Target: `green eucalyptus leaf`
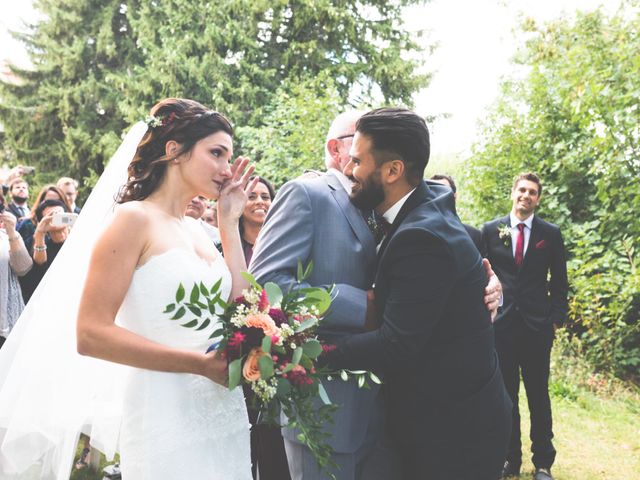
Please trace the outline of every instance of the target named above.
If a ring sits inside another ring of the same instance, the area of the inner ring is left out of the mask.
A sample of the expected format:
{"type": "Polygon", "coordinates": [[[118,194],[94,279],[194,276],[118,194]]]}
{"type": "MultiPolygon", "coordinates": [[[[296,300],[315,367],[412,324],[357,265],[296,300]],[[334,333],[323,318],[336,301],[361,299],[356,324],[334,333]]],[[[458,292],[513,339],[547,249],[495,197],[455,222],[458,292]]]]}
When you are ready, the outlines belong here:
{"type": "Polygon", "coordinates": [[[296,276],[297,280],[299,283],[303,281],[304,277],[304,273],[302,264],[300,260],[298,260],[297,267],[297,274],[296,276]]]}
{"type": "Polygon", "coordinates": [[[302,347],[305,354],[312,359],[317,358],[322,352],[322,347],[319,341],[314,339],[309,339],[302,347]]]}
{"type": "Polygon", "coordinates": [[[208,318],[206,319],[205,319],[203,323],[195,330],[200,331],[204,329],[210,324],[211,320],[208,318]]]}
{"type": "Polygon", "coordinates": [[[272,282],[267,282],[264,287],[264,289],[266,292],[270,305],[274,305],[280,303],[283,297],[282,291],[278,285],[272,282]]]}
{"type": "Polygon", "coordinates": [[[241,377],[241,359],[237,359],[229,363],[228,370],[228,389],[233,390],[240,383],[241,377]]]}
{"type": "Polygon", "coordinates": [[[345,370],[341,370],[340,372],[340,376],[343,381],[348,381],[349,377],[347,372],[345,370]]]}
{"type": "Polygon", "coordinates": [[[372,372],[369,372],[369,376],[372,381],[377,384],[381,386],[382,382],[379,377],[372,372]]]}
{"type": "Polygon", "coordinates": [[[314,264],[313,260],[311,260],[308,264],[305,270],[304,275],[304,279],[305,279],[309,278],[313,270],[314,264]]]}
{"type": "Polygon", "coordinates": [[[222,328],[218,328],[220,329],[216,329],[210,336],[209,339],[222,336],[224,334],[224,330],[222,328]]]}
{"type": "Polygon", "coordinates": [[[274,366],[273,361],[270,355],[263,355],[258,359],[258,364],[260,371],[261,378],[264,380],[268,380],[273,375],[274,371],[274,366]]]}
{"type": "Polygon", "coordinates": [[[185,307],[183,306],[181,306],[171,318],[173,320],[177,320],[181,318],[185,315],[186,311],[185,307]]]}
{"type": "Polygon", "coordinates": [[[294,365],[298,365],[302,356],[303,352],[303,350],[299,347],[295,349],[293,354],[292,357],[292,362],[294,365]]]}
{"type": "Polygon", "coordinates": [[[363,388],[363,387],[365,383],[365,379],[364,375],[358,375],[357,378],[357,383],[359,388],[363,388]]]}
{"type": "Polygon", "coordinates": [[[318,310],[319,314],[322,315],[330,307],[331,303],[331,297],[327,291],[319,288],[314,291],[307,294],[307,299],[312,301],[318,310]]]}
{"type": "Polygon", "coordinates": [[[207,288],[201,280],[199,287],[200,291],[203,296],[208,297],[209,293],[208,289],[207,288]]]}
{"type": "Polygon", "coordinates": [[[309,318],[305,320],[295,329],[296,334],[306,330],[311,327],[317,324],[318,320],[315,318],[309,318]]]}
{"type": "Polygon", "coordinates": [[[252,287],[257,291],[259,292],[261,289],[260,285],[257,282],[253,276],[248,272],[241,272],[242,277],[249,282],[252,287]]]}
{"type": "Polygon", "coordinates": [[[193,305],[189,304],[187,307],[191,313],[193,313],[196,317],[200,317],[202,316],[202,312],[201,309],[193,305]]]}
{"type": "Polygon", "coordinates": [[[331,405],[331,401],[324,387],[321,382],[318,382],[318,391],[320,398],[326,406],[327,405],[331,405]]]}
{"type": "Polygon", "coordinates": [[[271,341],[271,337],[267,335],[265,335],[262,340],[262,350],[265,354],[269,354],[271,350],[271,346],[272,342],[271,341]]]}
{"type": "Polygon", "coordinates": [[[180,283],[176,293],[176,303],[180,303],[185,297],[185,289],[182,283],[180,283]]]}
{"type": "Polygon", "coordinates": [[[198,320],[195,319],[181,325],[182,326],[186,328],[191,328],[195,327],[198,323],[198,320]]]}
{"type": "Polygon", "coordinates": [[[278,397],[283,398],[287,397],[289,393],[290,393],[292,388],[291,385],[287,379],[283,378],[279,378],[277,384],[277,389],[276,394],[278,397]]]}
{"type": "Polygon", "coordinates": [[[211,295],[215,294],[213,293],[218,293],[221,285],[222,279],[221,277],[211,288],[210,291],[211,295]]]}
{"type": "Polygon", "coordinates": [[[166,306],[164,312],[162,313],[169,313],[175,310],[177,304],[173,303],[166,306]]]}
{"type": "Polygon", "coordinates": [[[195,303],[199,300],[200,294],[199,287],[197,283],[194,283],[194,285],[191,291],[190,296],[190,301],[191,303],[195,303]]]}

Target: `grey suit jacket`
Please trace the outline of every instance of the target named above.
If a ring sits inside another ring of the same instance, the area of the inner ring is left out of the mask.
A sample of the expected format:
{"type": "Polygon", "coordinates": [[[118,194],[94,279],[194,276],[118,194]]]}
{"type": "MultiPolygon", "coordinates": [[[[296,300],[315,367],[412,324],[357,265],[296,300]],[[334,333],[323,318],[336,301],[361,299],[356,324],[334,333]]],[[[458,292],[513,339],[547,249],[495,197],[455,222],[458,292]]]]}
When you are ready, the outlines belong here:
{"type": "MultiPolygon", "coordinates": [[[[360,211],[351,204],[347,193],[336,176],[329,172],[317,178],[294,180],[284,185],[276,196],[257,241],[249,269],[261,284],[270,281],[277,284],[284,290],[295,284],[298,260],[305,266],[311,261],[315,262],[313,271],[305,286],[335,286],[331,309],[321,324],[320,332],[326,341],[363,329],[366,310],[366,289],[370,289],[375,271],[376,254],[374,240],[360,211]]],[[[330,436],[329,443],[337,453],[354,453],[363,443],[370,420],[377,423],[383,420],[371,417],[375,402],[379,402],[377,385],[370,389],[359,389],[353,381],[332,380],[323,382],[332,403],[339,405],[332,424],[325,427],[330,436]]],[[[283,435],[290,441],[297,442],[295,432],[284,428],[283,435]]]]}

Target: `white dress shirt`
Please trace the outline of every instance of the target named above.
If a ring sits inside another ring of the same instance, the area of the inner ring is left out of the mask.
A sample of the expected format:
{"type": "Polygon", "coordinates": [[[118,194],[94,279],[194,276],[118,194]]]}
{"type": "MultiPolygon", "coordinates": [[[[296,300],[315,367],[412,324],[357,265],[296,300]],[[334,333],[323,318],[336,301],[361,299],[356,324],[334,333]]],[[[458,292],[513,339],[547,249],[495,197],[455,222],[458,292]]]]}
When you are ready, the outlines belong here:
{"type": "Polygon", "coordinates": [[[515,258],[517,240],[519,233],[518,224],[523,223],[525,224],[524,233],[524,239],[523,258],[526,253],[531,233],[532,223],[534,216],[533,214],[523,221],[519,219],[512,213],[510,213],[511,230],[512,248],[512,253],[515,258]]]}
{"type": "MultiPolygon", "coordinates": [[[[391,225],[392,225],[401,209],[404,204],[409,197],[415,190],[414,188],[387,210],[381,216],[391,225]]],[[[377,253],[386,237],[386,233],[380,241],[376,248],[377,253]]]]}

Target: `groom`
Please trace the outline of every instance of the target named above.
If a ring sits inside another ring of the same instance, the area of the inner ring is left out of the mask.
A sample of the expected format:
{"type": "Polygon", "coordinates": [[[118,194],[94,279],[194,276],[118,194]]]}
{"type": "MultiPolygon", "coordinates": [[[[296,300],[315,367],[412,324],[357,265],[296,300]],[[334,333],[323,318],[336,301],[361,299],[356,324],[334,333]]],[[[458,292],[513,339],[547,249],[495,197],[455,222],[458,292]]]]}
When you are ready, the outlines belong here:
{"type": "Polygon", "coordinates": [[[455,214],[453,194],[448,188],[422,180],[430,149],[428,130],[423,119],[407,109],[385,108],[367,113],[359,119],[350,153],[351,159],[343,172],[353,181],[352,202],[362,209],[374,208],[388,223],[386,236],[378,247],[378,267],[375,279],[375,302],[382,315],[381,326],[373,331],[341,337],[337,342],[337,349],[325,356],[330,367],[374,370],[385,374],[384,387],[390,437],[401,459],[402,474],[393,478],[448,480],[494,480],[499,477],[510,431],[511,403],[505,391],[496,356],[490,316],[482,302],[486,278],[480,255],[455,214]]]}

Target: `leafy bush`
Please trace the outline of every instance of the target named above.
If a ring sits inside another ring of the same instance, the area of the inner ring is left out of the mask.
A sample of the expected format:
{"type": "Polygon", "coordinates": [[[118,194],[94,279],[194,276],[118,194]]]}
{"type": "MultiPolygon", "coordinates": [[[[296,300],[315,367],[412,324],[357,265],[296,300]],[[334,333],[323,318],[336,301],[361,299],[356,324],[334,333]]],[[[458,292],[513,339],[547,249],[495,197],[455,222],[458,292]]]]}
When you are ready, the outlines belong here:
{"type": "Polygon", "coordinates": [[[528,39],[519,60],[528,66],[528,75],[522,80],[504,82],[502,96],[488,117],[483,129],[483,141],[475,147],[473,156],[463,178],[467,195],[463,207],[475,209],[486,221],[510,210],[509,193],[513,176],[521,171],[537,171],[544,183],[540,215],[561,226],[570,258],[568,267],[571,286],[569,321],[570,329],[583,340],[587,355],[599,367],[627,377],[636,375],[640,364],[640,280],[637,269],[640,240],[640,189],[636,187],[640,172],[640,131],[638,124],[640,97],[640,15],[637,0],[624,3],[617,13],[609,18],[600,11],[578,14],[574,20],[561,19],[539,28],[528,19],[523,26],[528,39]]]}

